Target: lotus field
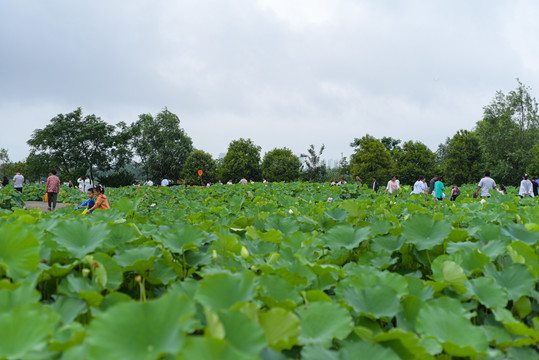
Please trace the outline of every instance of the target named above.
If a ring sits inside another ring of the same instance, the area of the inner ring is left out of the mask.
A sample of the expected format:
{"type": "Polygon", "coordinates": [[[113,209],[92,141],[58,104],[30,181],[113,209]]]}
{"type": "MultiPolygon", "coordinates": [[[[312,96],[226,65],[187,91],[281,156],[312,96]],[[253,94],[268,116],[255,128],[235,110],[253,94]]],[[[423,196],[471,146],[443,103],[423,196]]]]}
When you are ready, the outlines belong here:
{"type": "MultiPolygon", "coordinates": [[[[112,209],[82,216],[73,206],[51,212],[22,209],[23,201],[43,199],[44,185],[27,187],[23,195],[5,187],[0,194],[0,359],[232,359],[305,359],[310,360],[361,359],[405,360],[410,359],[538,359],[539,323],[538,285],[539,267],[539,214],[534,199],[495,194],[484,203],[469,196],[474,189],[465,187],[456,202],[435,200],[402,192],[396,197],[349,185],[333,187],[323,184],[294,183],[215,186],[209,188],[191,187],[106,189],[112,209]]],[[[85,195],[73,189],[63,189],[59,199],[74,204],[82,203],[85,195]]]]}

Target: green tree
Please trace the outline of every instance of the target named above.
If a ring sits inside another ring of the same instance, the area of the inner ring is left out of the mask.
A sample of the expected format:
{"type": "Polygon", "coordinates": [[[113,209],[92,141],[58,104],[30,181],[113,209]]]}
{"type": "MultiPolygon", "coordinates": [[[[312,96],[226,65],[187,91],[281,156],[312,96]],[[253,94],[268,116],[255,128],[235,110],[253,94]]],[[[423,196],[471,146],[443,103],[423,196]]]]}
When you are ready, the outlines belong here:
{"type": "Polygon", "coordinates": [[[321,159],[322,154],[325,149],[325,145],[322,145],[319,151],[317,152],[313,144],[311,144],[306,154],[301,154],[300,157],[304,159],[304,163],[302,167],[303,171],[302,175],[305,180],[315,182],[319,182],[324,181],[325,176],[327,173],[327,169],[325,161],[321,159]]]}
{"type": "Polygon", "coordinates": [[[279,149],[278,147],[265,154],[262,164],[262,171],[263,177],[270,181],[280,182],[283,181],[290,182],[298,180],[300,175],[301,162],[297,156],[293,154],[291,150],[286,148],[279,149]]]}
{"type": "Polygon", "coordinates": [[[74,180],[80,176],[89,173],[92,179],[96,168],[102,171],[111,169],[115,164],[113,154],[116,148],[122,145],[117,143],[115,126],[108,124],[93,114],[83,117],[82,110],[79,108],[69,114],[60,114],[51,119],[50,123],[43,129],[36,129],[27,143],[30,145],[32,154],[42,160],[47,157],[48,164],[58,169],[63,174],[62,178],[74,180]]]}
{"type": "Polygon", "coordinates": [[[351,158],[350,167],[351,165],[351,174],[354,176],[358,175],[365,181],[369,181],[373,177],[383,181],[389,177],[392,167],[391,153],[384,145],[381,141],[368,134],[361,138],[356,138],[350,145],[355,148],[355,151],[351,158]]]}
{"type": "Polygon", "coordinates": [[[397,152],[403,151],[399,144],[402,142],[401,140],[392,138],[393,137],[384,137],[380,140],[382,143],[386,148],[392,155],[392,156],[397,152]]]}
{"type": "Polygon", "coordinates": [[[7,171],[8,166],[10,162],[10,159],[8,154],[8,150],[4,148],[0,148],[0,173],[2,176],[8,176],[9,174],[7,171]]]}
{"type": "Polygon", "coordinates": [[[491,103],[484,108],[483,119],[477,123],[476,130],[483,156],[484,167],[490,170],[498,183],[503,184],[517,184],[525,172],[533,166],[534,160],[533,148],[539,139],[539,125],[538,106],[536,101],[530,94],[530,88],[525,86],[517,78],[518,84],[517,89],[509,92],[506,96],[503,92],[498,91],[491,103]]]}
{"type": "Polygon", "coordinates": [[[166,108],[154,117],[150,114],[141,114],[136,122],[129,128],[129,141],[136,155],[140,158],[141,164],[147,175],[157,181],[163,178],[177,179],[181,175],[185,162],[193,150],[192,140],[180,126],[180,119],[166,108]]]}
{"type": "Polygon", "coordinates": [[[479,143],[479,139],[475,133],[467,130],[459,130],[453,137],[447,139],[443,155],[442,168],[442,172],[447,182],[454,183],[460,186],[464,184],[475,183],[480,175],[485,170],[482,161],[482,155],[479,143]]]}
{"type": "Polygon", "coordinates": [[[201,150],[195,150],[190,155],[186,161],[183,169],[182,176],[186,184],[198,185],[202,183],[215,182],[217,181],[217,168],[216,161],[212,158],[211,154],[205,152],[201,150]],[[198,174],[199,169],[203,171],[202,178],[198,174]]]}
{"type": "Polygon", "coordinates": [[[238,182],[242,177],[246,177],[247,179],[260,180],[261,178],[260,155],[261,147],[254,144],[251,139],[241,139],[232,141],[229,145],[227,153],[222,161],[221,170],[221,176],[224,182],[230,179],[234,182],[238,182]]]}
{"type": "Polygon", "coordinates": [[[434,172],[435,155],[424,143],[409,141],[404,143],[400,151],[395,152],[394,157],[394,174],[398,176],[401,183],[404,184],[412,184],[418,179],[419,175],[428,176],[434,172]]]}

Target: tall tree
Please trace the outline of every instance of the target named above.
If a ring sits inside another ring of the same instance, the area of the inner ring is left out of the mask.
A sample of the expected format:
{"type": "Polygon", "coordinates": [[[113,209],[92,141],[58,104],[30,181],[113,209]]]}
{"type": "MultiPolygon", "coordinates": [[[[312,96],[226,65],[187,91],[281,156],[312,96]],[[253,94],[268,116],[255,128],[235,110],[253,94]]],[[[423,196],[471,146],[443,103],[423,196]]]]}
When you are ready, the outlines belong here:
{"type": "Polygon", "coordinates": [[[34,155],[47,158],[52,166],[56,167],[62,174],[63,179],[75,179],[80,176],[88,173],[93,177],[96,168],[102,171],[111,169],[114,164],[113,151],[120,144],[116,144],[116,130],[115,126],[108,124],[93,114],[83,117],[82,110],[79,108],[69,114],[60,114],[51,119],[50,123],[43,129],[36,129],[28,142],[34,155]]]}
{"type": "Polygon", "coordinates": [[[10,162],[9,156],[8,154],[8,150],[4,148],[0,148],[0,173],[3,177],[4,176],[8,175],[7,170],[8,165],[10,162]]]}
{"type": "Polygon", "coordinates": [[[534,161],[533,147],[539,139],[539,125],[538,106],[536,101],[530,94],[530,88],[525,86],[517,78],[518,84],[517,89],[510,92],[506,95],[499,90],[490,104],[484,107],[483,119],[477,123],[476,130],[486,168],[488,168],[499,183],[512,184],[518,183],[522,176],[532,165],[534,161]]]}
{"type": "Polygon", "coordinates": [[[151,177],[157,180],[164,178],[176,179],[180,177],[185,163],[187,159],[193,150],[192,140],[180,126],[180,119],[166,108],[154,117],[150,114],[141,114],[138,119],[130,128],[130,141],[135,153],[140,159],[142,165],[146,172],[147,176],[151,177]]]}
{"type": "Polygon", "coordinates": [[[275,148],[265,154],[262,164],[262,175],[269,181],[273,181],[278,182],[285,181],[289,182],[298,180],[300,175],[301,162],[297,156],[293,154],[291,150],[287,148],[275,148]]]}
{"type": "Polygon", "coordinates": [[[233,182],[237,182],[243,177],[250,179],[257,180],[261,179],[260,155],[261,147],[254,144],[251,139],[241,139],[232,141],[229,145],[227,153],[222,161],[221,170],[221,175],[224,181],[231,179],[233,182]]]}
{"type": "Polygon", "coordinates": [[[186,184],[198,185],[202,183],[215,182],[217,179],[217,166],[215,161],[210,154],[200,150],[194,150],[187,159],[183,169],[182,176],[186,184]],[[199,176],[198,171],[203,170],[202,176],[199,176]]]}
{"type": "Polygon", "coordinates": [[[419,175],[428,176],[432,175],[434,171],[435,155],[424,143],[409,141],[404,143],[400,151],[394,152],[394,174],[398,176],[402,184],[413,184],[417,179],[419,175]]]}
{"type": "Polygon", "coordinates": [[[485,169],[482,160],[482,155],[478,136],[473,132],[466,130],[459,130],[452,138],[448,138],[444,147],[443,157],[442,164],[442,172],[446,181],[459,185],[476,182],[481,174],[485,169]]]}
{"type": "Polygon", "coordinates": [[[383,137],[380,141],[393,156],[396,152],[398,152],[402,151],[402,149],[399,144],[402,142],[400,139],[395,139],[391,137],[383,137]]]}
{"type": "Polygon", "coordinates": [[[358,175],[365,181],[373,177],[383,181],[389,177],[391,171],[392,165],[391,153],[384,145],[381,141],[368,134],[361,138],[355,138],[351,145],[355,150],[355,151],[351,158],[351,173],[353,176],[358,175]]]}
{"type": "Polygon", "coordinates": [[[301,154],[300,157],[304,159],[303,167],[303,178],[308,181],[318,182],[323,181],[324,177],[327,172],[327,169],[325,161],[321,159],[321,157],[325,149],[325,145],[321,146],[319,151],[317,152],[313,144],[311,144],[306,154],[301,154]]]}

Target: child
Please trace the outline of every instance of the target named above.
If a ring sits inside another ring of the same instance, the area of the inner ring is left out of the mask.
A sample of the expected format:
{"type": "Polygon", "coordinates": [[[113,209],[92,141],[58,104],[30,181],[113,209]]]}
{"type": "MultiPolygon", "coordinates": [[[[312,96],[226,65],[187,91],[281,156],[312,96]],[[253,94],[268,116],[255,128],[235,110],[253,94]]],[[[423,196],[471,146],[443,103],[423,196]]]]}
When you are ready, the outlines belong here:
{"type": "Polygon", "coordinates": [[[105,189],[100,185],[95,186],[95,191],[97,195],[96,201],[94,206],[89,209],[89,213],[96,209],[110,209],[110,205],[109,204],[106,196],[105,195],[105,189]]]}
{"type": "Polygon", "coordinates": [[[455,185],[453,185],[451,191],[451,196],[450,201],[455,201],[456,199],[461,193],[460,189],[455,185]]]}
{"type": "MultiPolygon", "coordinates": [[[[95,204],[94,194],[94,190],[93,188],[89,188],[87,192],[88,197],[89,198],[74,210],[85,209],[91,209],[95,204]]],[[[86,212],[87,210],[83,211],[86,212]]]]}

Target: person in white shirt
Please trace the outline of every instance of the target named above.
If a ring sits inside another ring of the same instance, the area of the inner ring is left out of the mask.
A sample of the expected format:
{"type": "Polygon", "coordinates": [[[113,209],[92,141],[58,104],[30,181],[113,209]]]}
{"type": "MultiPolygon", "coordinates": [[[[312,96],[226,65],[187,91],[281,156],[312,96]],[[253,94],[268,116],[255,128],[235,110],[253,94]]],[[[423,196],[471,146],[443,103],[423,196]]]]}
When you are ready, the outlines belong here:
{"type": "Polygon", "coordinates": [[[427,194],[427,190],[428,186],[427,186],[425,177],[424,176],[420,176],[416,182],[414,184],[411,194],[427,194]]]}
{"type": "Polygon", "coordinates": [[[522,198],[527,196],[532,197],[534,197],[533,186],[532,182],[529,179],[529,178],[528,174],[524,174],[523,179],[520,184],[519,192],[519,196],[522,198]]]}
{"type": "Polygon", "coordinates": [[[163,187],[165,187],[169,185],[169,180],[165,178],[165,179],[162,180],[161,185],[163,187]]]}
{"type": "Polygon", "coordinates": [[[84,181],[82,177],[79,177],[77,181],[78,183],[78,187],[81,192],[84,192],[84,181]]]}
{"type": "Polygon", "coordinates": [[[24,176],[19,173],[21,172],[17,172],[13,179],[14,185],[15,190],[16,190],[22,193],[22,189],[24,181],[24,176]]]}
{"type": "Polygon", "coordinates": [[[485,173],[485,177],[481,179],[478,185],[477,192],[481,191],[481,197],[489,197],[491,196],[489,192],[489,191],[493,189],[497,190],[496,184],[494,180],[490,177],[490,173],[491,172],[487,171],[485,173]]]}
{"type": "Polygon", "coordinates": [[[153,186],[154,184],[152,180],[150,179],[149,178],[146,184],[148,186],[153,186]]]}
{"type": "Polygon", "coordinates": [[[248,182],[246,178],[244,176],[239,182],[239,184],[245,185],[249,183],[248,182]]]}
{"type": "Polygon", "coordinates": [[[84,192],[88,192],[88,190],[93,188],[94,186],[93,182],[88,175],[87,177],[86,175],[86,179],[84,181],[84,192]]]}
{"type": "Polygon", "coordinates": [[[232,179],[231,181],[230,179],[227,183],[228,185],[232,185],[233,183],[232,179]]]}

